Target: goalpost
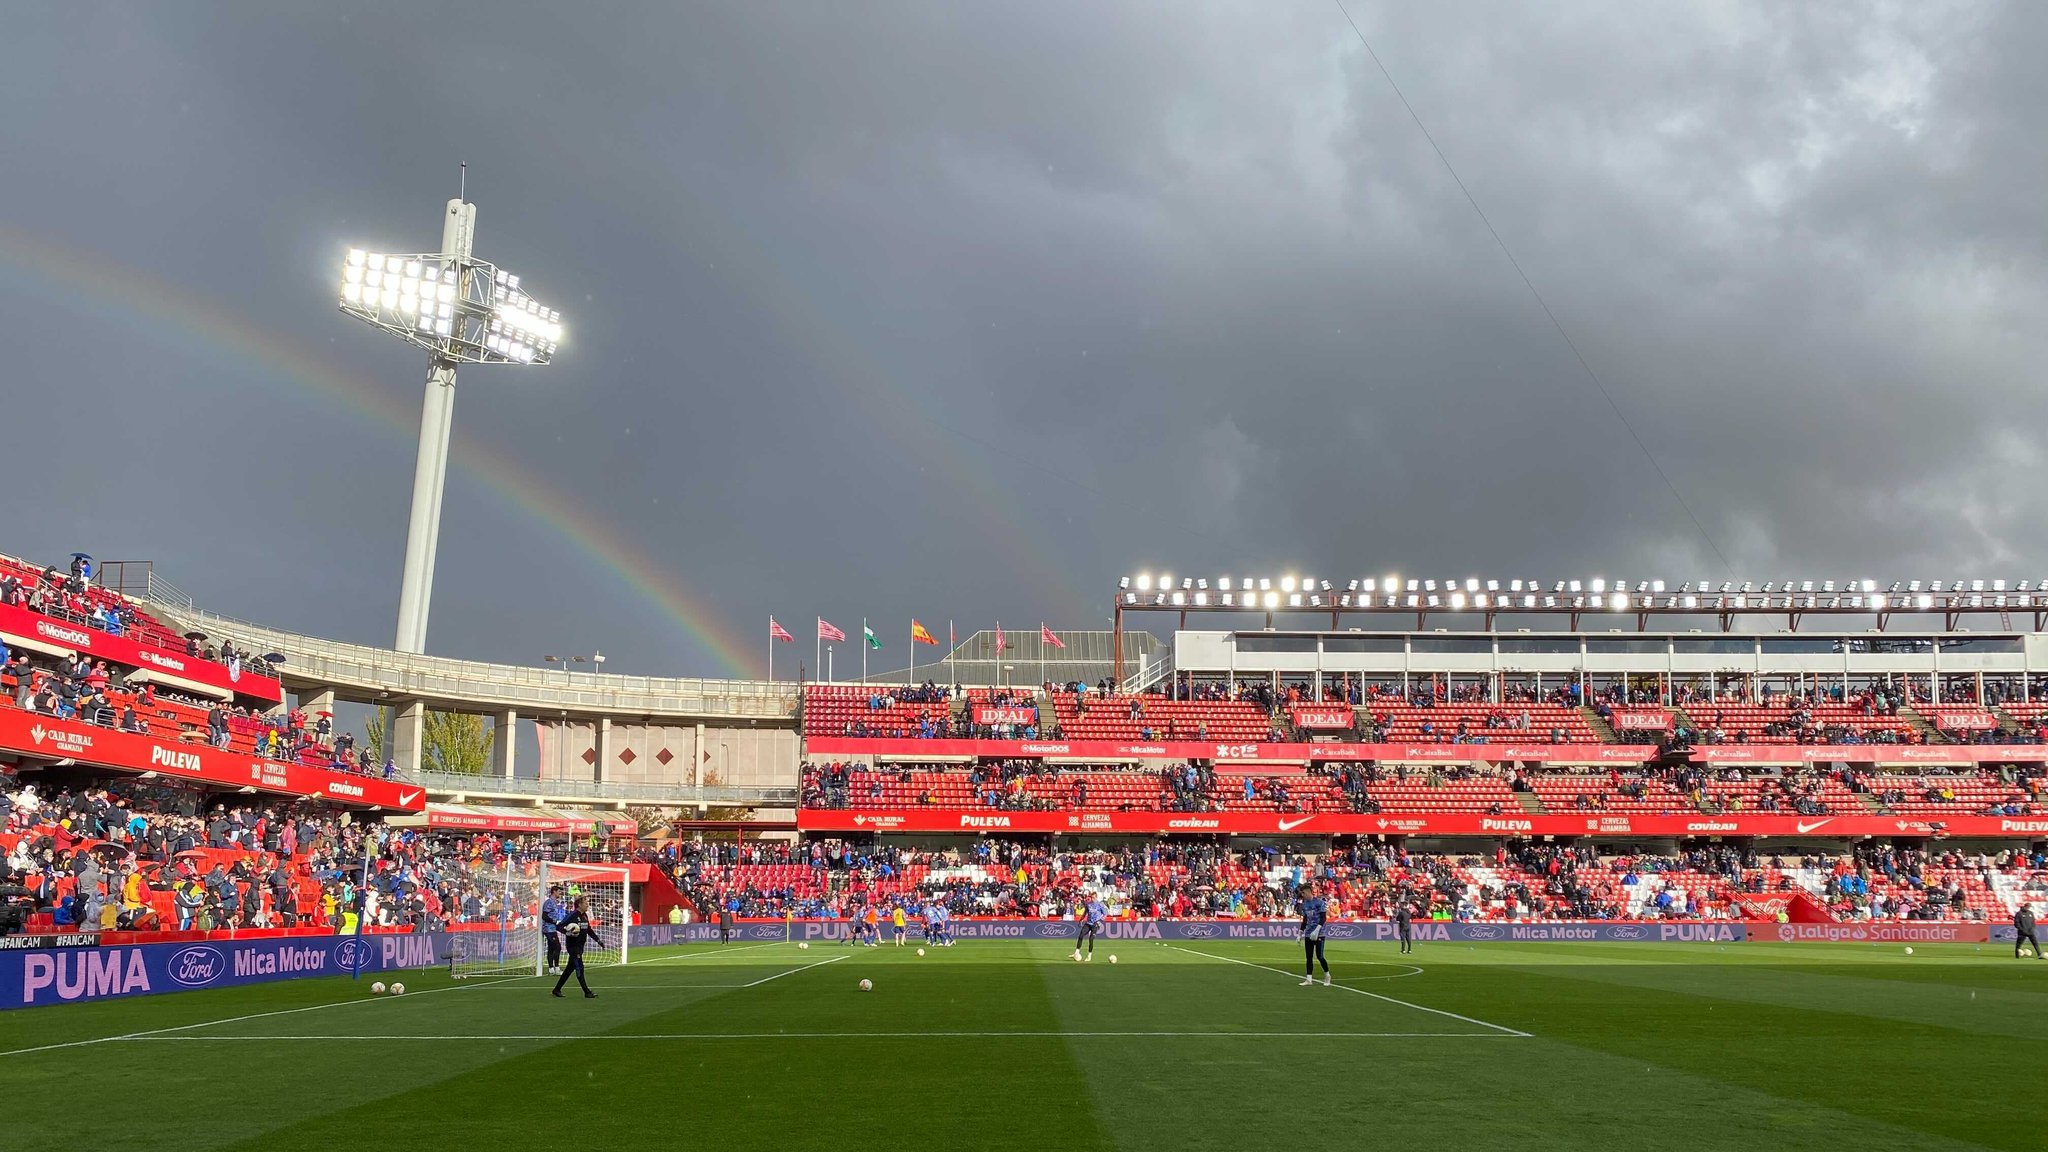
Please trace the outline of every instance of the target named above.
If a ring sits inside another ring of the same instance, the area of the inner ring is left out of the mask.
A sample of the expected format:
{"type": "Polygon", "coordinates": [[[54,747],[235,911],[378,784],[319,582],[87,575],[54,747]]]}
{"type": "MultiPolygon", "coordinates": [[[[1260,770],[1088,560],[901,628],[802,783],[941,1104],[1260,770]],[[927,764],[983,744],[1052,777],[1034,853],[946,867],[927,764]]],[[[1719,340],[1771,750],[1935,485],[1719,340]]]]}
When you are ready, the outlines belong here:
{"type": "MultiPolygon", "coordinates": [[[[630,869],[622,865],[591,865],[542,861],[539,878],[539,890],[543,895],[557,883],[563,887],[562,902],[570,907],[579,896],[586,901],[588,917],[601,943],[587,945],[582,955],[587,968],[628,963],[628,931],[631,921],[630,869]]],[[[546,959],[544,947],[536,953],[532,974],[543,975],[546,959]]],[[[539,936],[537,929],[533,936],[538,944],[539,936]]]]}
{"type": "Polygon", "coordinates": [[[540,909],[551,886],[563,887],[562,902],[568,907],[579,894],[587,901],[589,917],[603,943],[586,946],[584,961],[590,968],[628,962],[627,929],[631,921],[630,869],[619,865],[577,864],[543,861],[532,875],[508,861],[501,871],[471,874],[471,879],[485,905],[492,929],[459,933],[449,958],[452,977],[544,974],[547,956],[540,925],[540,909]]]}

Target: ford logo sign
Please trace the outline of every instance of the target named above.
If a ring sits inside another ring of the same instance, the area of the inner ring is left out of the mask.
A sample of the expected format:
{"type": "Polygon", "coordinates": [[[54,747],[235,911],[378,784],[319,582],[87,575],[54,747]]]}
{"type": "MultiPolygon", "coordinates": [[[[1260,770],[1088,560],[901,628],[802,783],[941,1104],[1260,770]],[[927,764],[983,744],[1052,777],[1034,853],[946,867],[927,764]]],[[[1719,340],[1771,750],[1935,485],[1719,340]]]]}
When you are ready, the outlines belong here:
{"type": "Polygon", "coordinates": [[[1500,931],[1497,927],[1482,925],[1475,925],[1467,928],[1466,933],[1467,939],[1478,940],[1490,940],[1499,939],[1500,931]]]}
{"type": "Polygon", "coordinates": [[[1640,940],[1647,937],[1648,930],[1642,926],[1630,925],[1617,925],[1610,930],[1612,938],[1618,940],[1640,940]]]}
{"type": "Polygon", "coordinates": [[[1044,939],[1066,939],[1069,930],[1061,924],[1051,923],[1037,925],[1036,935],[1044,939]]]}
{"type": "Polygon", "coordinates": [[[773,926],[762,926],[754,929],[754,938],[759,940],[776,941],[783,939],[784,930],[773,926]]]}
{"type": "Polygon", "coordinates": [[[1359,938],[1360,932],[1357,926],[1345,924],[1325,924],[1325,936],[1330,939],[1346,940],[1359,938]]]}
{"type": "Polygon", "coordinates": [[[1208,939],[1216,936],[1218,930],[1216,925],[1204,923],[1190,923],[1185,926],[1184,933],[1187,939],[1208,939]]]}
{"type": "Polygon", "coordinates": [[[176,952],[170,959],[167,966],[169,978],[182,986],[198,988],[210,984],[224,975],[227,967],[225,956],[218,950],[207,946],[192,946],[176,952]]]}
{"type": "Polygon", "coordinates": [[[371,964],[371,947],[361,940],[350,939],[340,942],[336,947],[334,953],[335,961],[342,971],[353,972],[367,969],[371,964]]]}

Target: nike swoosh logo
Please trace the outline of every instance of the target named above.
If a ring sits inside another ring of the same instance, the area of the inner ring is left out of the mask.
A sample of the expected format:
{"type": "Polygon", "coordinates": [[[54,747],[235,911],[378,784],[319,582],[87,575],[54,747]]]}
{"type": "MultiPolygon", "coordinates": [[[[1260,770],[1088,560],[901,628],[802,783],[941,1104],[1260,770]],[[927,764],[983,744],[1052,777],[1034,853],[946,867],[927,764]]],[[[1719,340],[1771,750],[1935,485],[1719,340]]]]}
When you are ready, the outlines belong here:
{"type": "Polygon", "coordinates": [[[1278,822],[1278,827],[1279,831],[1285,832],[1309,822],[1314,819],[1314,815],[1290,821],[1288,820],[1282,820],[1278,822]]]}
{"type": "Polygon", "coordinates": [[[1809,823],[1801,821],[1795,823],[1796,831],[1800,834],[1808,833],[1831,822],[1832,817],[1809,823]]]}
{"type": "Polygon", "coordinates": [[[409,804],[422,793],[418,791],[408,792],[399,792],[397,801],[400,806],[404,806],[409,804]]]}

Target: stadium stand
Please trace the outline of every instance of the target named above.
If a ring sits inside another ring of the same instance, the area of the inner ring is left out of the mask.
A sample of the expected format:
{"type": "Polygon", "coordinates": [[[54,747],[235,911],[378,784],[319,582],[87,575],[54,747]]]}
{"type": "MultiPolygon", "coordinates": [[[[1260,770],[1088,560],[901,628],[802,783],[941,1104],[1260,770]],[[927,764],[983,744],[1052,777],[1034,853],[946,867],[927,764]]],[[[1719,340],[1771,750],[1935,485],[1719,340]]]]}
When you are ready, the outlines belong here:
{"type": "Polygon", "coordinates": [[[881,738],[939,738],[953,733],[952,706],[949,690],[929,685],[916,688],[826,684],[807,685],[803,694],[803,731],[806,736],[867,736],[881,738]]]}
{"type": "Polygon", "coordinates": [[[1453,743],[1518,741],[1557,744],[1602,743],[1602,739],[1577,708],[1554,703],[1459,703],[1419,704],[1370,698],[1363,706],[1381,740],[1398,743],[1453,743]]]}
{"type": "Polygon", "coordinates": [[[1070,740],[1135,741],[1174,740],[1270,741],[1276,736],[1271,715],[1256,702],[1224,700],[1177,700],[1157,695],[1121,695],[1087,692],[1055,691],[1052,696],[1061,736],[1070,740]]]}

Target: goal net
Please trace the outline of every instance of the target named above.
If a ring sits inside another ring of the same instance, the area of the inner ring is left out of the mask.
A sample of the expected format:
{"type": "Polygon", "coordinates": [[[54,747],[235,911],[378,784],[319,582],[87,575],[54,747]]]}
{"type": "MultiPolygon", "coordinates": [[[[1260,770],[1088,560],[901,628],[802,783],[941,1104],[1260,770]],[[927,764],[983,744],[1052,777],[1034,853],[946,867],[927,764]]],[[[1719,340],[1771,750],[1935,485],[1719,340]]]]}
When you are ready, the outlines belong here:
{"type": "MultiPolygon", "coordinates": [[[[571,908],[579,897],[586,902],[587,915],[597,937],[585,946],[582,956],[587,967],[626,964],[628,956],[628,928],[630,924],[630,871],[626,866],[573,864],[543,861],[540,872],[540,890],[544,894],[557,885],[562,887],[561,902],[571,908]]],[[[533,970],[538,975],[545,969],[545,948],[536,959],[533,970]]]]}
{"type": "Polygon", "coordinates": [[[583,955],[587,967],[624,963],[627,957],[626,927],[630,922],[630,872],[623,866],[569,864],[544,861],[535,868],[507,862],[499,871],[471,871],[467,884],[476,894],[483,913],[477,920],[487,926],[457,933],[449,958],[451,975],[457,978],[506,975],[541,975],[546,968],[547,950],[541,927],[541,907],[551,887],[559,885],[562,904],[568,908],[579,895],[587,901],[587,912],[603,944],[588,944],[583,955]]]}

